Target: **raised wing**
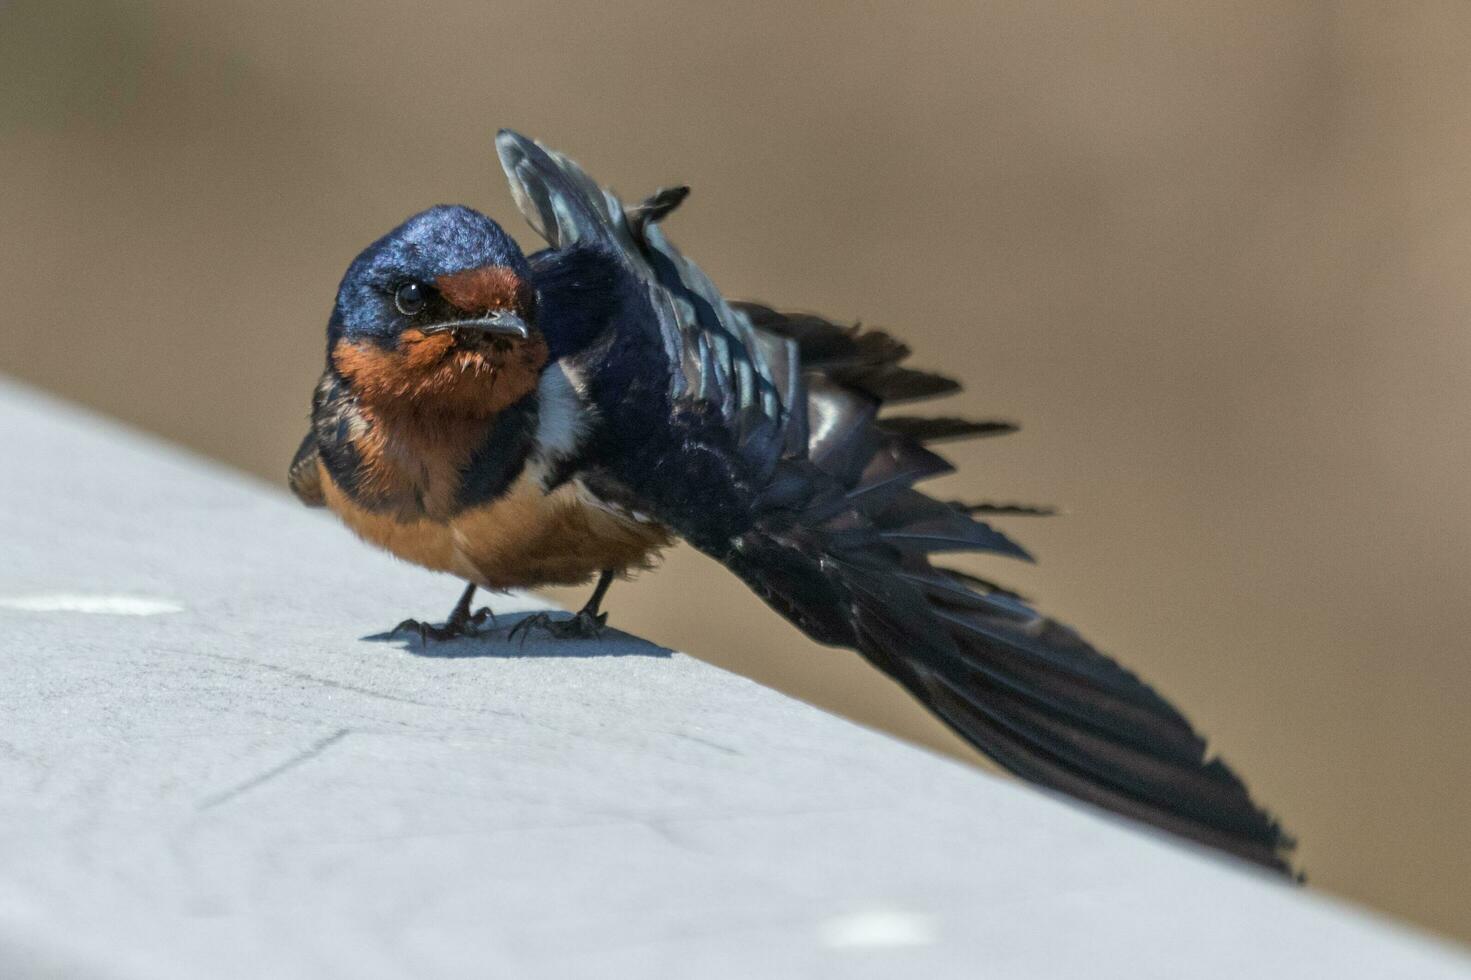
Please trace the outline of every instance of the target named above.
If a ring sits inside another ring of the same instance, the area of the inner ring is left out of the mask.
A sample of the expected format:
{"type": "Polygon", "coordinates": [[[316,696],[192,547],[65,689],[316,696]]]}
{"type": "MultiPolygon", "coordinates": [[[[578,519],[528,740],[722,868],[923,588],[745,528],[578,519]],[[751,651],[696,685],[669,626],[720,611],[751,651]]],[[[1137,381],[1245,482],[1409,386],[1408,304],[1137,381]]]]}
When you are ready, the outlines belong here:
{"type": "Polygon", "coordinates": [[[819,317],[727,302],[704,274],[669,243],[656,223],[682,195],[666,191],[633,210],[597,187],[573,162],[515,134],[502,132],[497,145],[522,211],[559,253],[596,252],[647,304],[606,328],[615,335],[593,372],[611,377],[657,374],[652,389],[624,384],[597,406],[619,448],[597,461],[632,495],[631,505],[660,519],[743,578],[766,602],[820,642],[851,647],[893,678],[972,744],[1022,778],[1283,872],[1292,843],[1176,708],[1123,667],[1000,585],[931,563],[935,554],[976,550],[1026,560],[1026,552],[975,514],[1041,514],[1045,509],[994,503],[967,505],[937,501],[913,488],[918,481],[953,470],[925,442],[1012,431],[1008,423],[879,414],[887,403],[936,397],[959,387],[947,378],[902,366],[909,349],[886,333],[839,326],[819,317]]]}
{"type": "Polygon", "coordinates": [[[593,246],[616,259],[641,287],[652,312],[652,324],[670,366],[670,401],[692,400],[710,406],[729,425],[742,445],[751,445],[751,456],[758,456],[780,432],[785,436],[784,452],[799,452],[806,443],[806,412],[788,410],[800,402],[801,379],[796,342],[773,332],[757,330],[745,311],[728,303],[701,269],[671,244],[656,223],[682,199],[684,189],[659,192],[639,207],[627,209],[615,195],[598,187],[575,162],[517,133],[504,129],[497,137],[497,149],[517,204],[531,225],[556,250],[593,246]]]}

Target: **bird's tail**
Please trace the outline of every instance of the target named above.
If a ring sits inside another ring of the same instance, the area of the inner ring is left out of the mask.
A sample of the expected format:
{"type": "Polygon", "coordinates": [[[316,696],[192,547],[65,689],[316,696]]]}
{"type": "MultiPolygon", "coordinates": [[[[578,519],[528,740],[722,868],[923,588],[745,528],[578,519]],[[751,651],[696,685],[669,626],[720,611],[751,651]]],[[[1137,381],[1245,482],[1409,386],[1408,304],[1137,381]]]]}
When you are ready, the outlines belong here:
{"type": "MultiPolygon", "coordinates": [[[[876,557],[869,547],[852,554],[839,546],[829,554],[852,598],[859,650],[977,748],[1019,777],[1276,870],[1289,871],[1284,853],[1291,846],[1277,822],[1253,802],[1241,780],[1222,760],[1208,757],[1206,744],[1180,713],[1134,675],[1087,644],[1074,631],[1039,614],[1015,598],[979,585],[954,571],[876,557]]],[[[897,522],[886,529],[906,534],[913,525],[897,522]]]]}
{"type": "MultiPolygon", "coordinates": [[[[816,318],[792,317],[748,304],[742,308],[757,326],[797,340],[806,374],[812,431],[805,467],[808,487],[820,487],[801,507],[801,517],[763,540],[747,540],[731,564],[767,601],[820,641],[854,647],[975,747],[1021,778],[1275,870],[1290,873],[1287,855],[1293,845],[1278,823],[1253,801],[1242,781],[1205,743],[1179,711],[1129,671],[1004,587],[931,562],[938,553],[976,551],[1026,558],[1026,552],[976,515],[1046,512],[1010,504],[965,505],[938,501],[913,488],[917,481],[952,470],[947,462],[924,446],[930,440],[1010,432],[1007,423],[877,415],[881,403],[949,391],[946,379],[896,366],[908,351],[881,333],[848,331],[816,318]]],[[[793,477],[777,475],[772,484],[789,510],[793,477]]]]}

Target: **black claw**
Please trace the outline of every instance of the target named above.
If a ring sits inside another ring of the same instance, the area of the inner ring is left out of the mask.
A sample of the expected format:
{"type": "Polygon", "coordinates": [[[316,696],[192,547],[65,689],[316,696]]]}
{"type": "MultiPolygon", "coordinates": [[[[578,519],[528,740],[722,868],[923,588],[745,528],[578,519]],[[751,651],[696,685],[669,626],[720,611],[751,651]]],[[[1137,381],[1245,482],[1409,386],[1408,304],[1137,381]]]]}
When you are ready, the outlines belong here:
{"type": "Polygon", "coordinates": [[[487,618],[495,619],[488,609],[482,609],[479,613],[458,620],[450,619],[443,627],[411,618],[404,620],[390,631],[390,636],[405,632],[413,633],[419,638],[421,647],[427,647],[430,640],[443,641],[464,637],[472,637],[478,635],[477,627],[487,618]]]}
{"type": "Polygon", "coordinates": [[[422,641],[423,633],[426,625],[417,619],[409,618],[402,621],[398,624],[390,631],[389,635],[395,635],[402,632],[413,632],[419,634],[422,641]]]}
{"type": "Polygon", "coordinates": [[[523,648],[533,629],[544,628],[549,629],[553,622],[547,612],[540,612],[525,617],[515,624],[508,633],[508,640],[515,640],[520,634],[520,644],[523,648]]]}
{"type": "Polygon", "coordinates": [[[606,624],[607,612],[595,614],[583,609],[568,620],[553,619],[549,613],[541,612],[525,617],[514,626],[508,635],[508,639],[515,639],[520,634],[522,647],[533,630],[542,630],[552,637],[558,639],[592,639],[600,635],[606,624]]]}

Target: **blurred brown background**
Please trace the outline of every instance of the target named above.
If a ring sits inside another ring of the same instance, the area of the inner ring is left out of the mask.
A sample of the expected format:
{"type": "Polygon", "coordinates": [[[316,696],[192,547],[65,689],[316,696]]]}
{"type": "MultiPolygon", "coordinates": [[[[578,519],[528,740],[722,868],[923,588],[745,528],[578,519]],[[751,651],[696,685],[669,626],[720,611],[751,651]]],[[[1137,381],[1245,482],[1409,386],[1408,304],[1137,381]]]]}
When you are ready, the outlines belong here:
{"type": "MultiPolygon", "coordinates": [[[[409,213],[440,200],[475,204],[524,234],[489,148],[494,128],[510,124],[570,153],[630,197],[681,180],[696,191],[669,231],[729,293],[900,328],[923,363],[961,373],[971,384],[954,409],[1025,420],[1023,435],[959,448],[950,494],[1062,503],[1071,516],[1010,527],[1042,557],[1039,568],[992,568],[1146,675],[1186,708],[1297,834],[1315,885],[1464,938],[1471,935],[1467,696],[1471,693],[1471,330],[1471,4],[1397,4],[748,4],[736,10],[652,0],[580,8],[532,2],[118,3],[13,0],[0,4],[0,262],[4,274],[0,368],[278,482],[302,431],[335,284],[354,252],[409,213]]],[[[809,646],[706,560],[682,551],[659,573],[612,592],[615,623],[872,724],[960,755],[967,750],[855,659],[809,646]]]]}

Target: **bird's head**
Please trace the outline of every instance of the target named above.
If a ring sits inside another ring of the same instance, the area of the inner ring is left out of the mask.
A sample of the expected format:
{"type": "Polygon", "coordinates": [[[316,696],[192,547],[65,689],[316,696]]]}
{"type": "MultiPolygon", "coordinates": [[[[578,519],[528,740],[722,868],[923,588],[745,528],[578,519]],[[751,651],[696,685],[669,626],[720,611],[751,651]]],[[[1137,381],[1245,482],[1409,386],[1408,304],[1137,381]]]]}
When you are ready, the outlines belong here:
{"type": "Polygon", "coordinates": [[[362,401],[379,408],[489,416],[534,390],[548,356],[546,343],[536,325],[536,293],[530,282],[530,265],[514,241],[490,218],[463,206],[438,206],[415,215],[364,250],[350,265],[341,283],[328,328],[328,355],[332,367],[362,401]]]}

